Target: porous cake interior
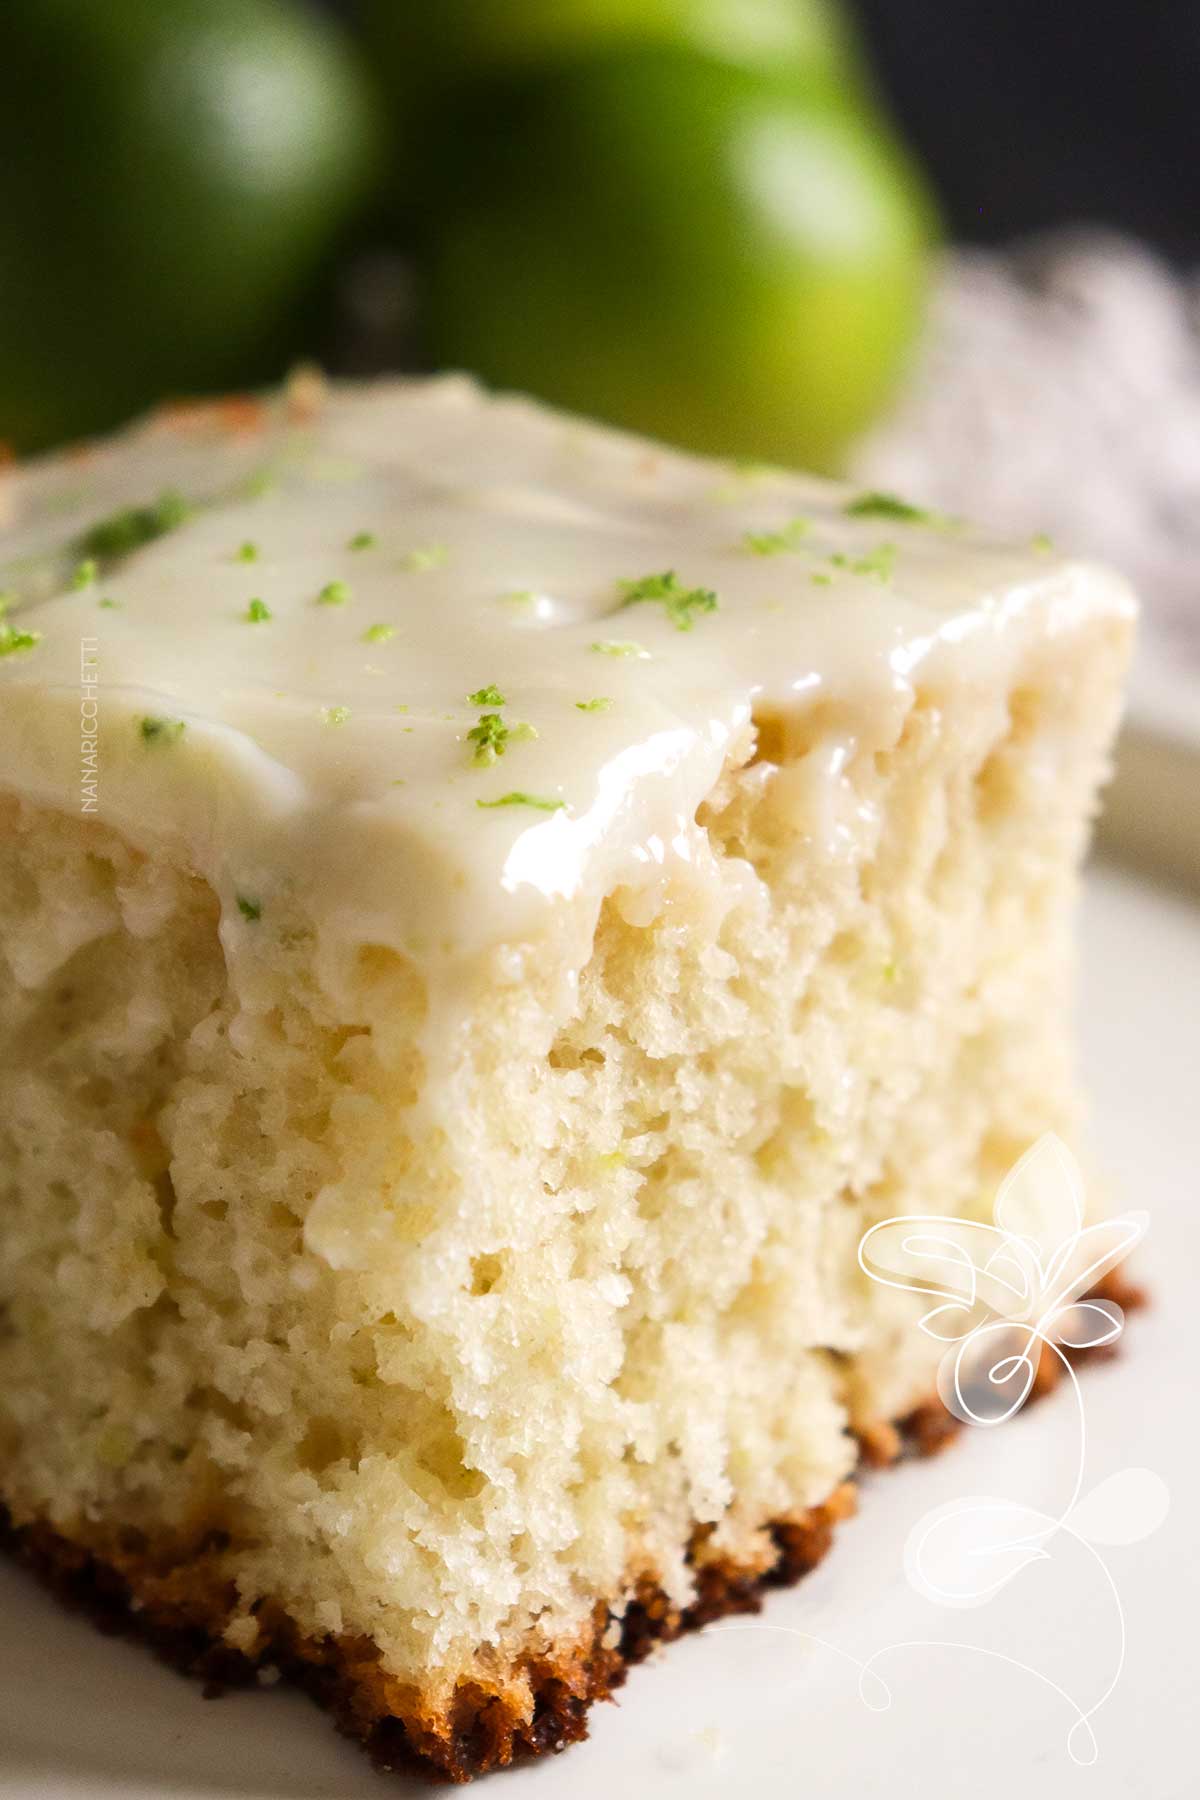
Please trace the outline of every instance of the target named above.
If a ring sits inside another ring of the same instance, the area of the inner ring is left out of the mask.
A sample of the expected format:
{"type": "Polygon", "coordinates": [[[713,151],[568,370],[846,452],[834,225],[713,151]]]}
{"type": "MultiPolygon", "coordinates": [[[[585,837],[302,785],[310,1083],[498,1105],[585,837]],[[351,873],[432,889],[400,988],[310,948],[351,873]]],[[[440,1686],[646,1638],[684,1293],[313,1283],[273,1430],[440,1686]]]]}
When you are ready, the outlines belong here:
{"type": "Polygon", "coordinates": [[[827,1497],[855,1462],[853,1431],[896,1417],[928,1395],[935,1357],[905,1296],[865,1288],[854,1250],[867,1223],[894,1212],[989,1208],[997,1181],[1038,1133],[1075,1124],[1063,1017],[1073,873],[1112,720],[1127,625],[1109,618],[1032,653],[1013,688],[920,692],[895,743],[863,751],[853,716],[831,702],[756,721],[700,814],[709,849],[687,878],[606,898],[577,984],[553,939],[498,949],[479,979],[448,1075],[455,1129],[428,1125],[422,1038],[432,1000],[412,964],[378,944],[333,951],[300,915],[268,917],[224,940],[215,895],[194,873],[89,821],[0,800],[0,1486],[18,1524],[41,1518],[83,1544],[144,1546],[138,1581],[168,1581],[187,1605],[189,1567],[219,1597],[228,1642],[254,1654],[264,1597],[311,1637],[363,1642],[380,1669],[433,1707],[466,1674],[518,1695],[530,1646],[562,1647],[589,1630],[598,1594],[616,1610],[641,1574],[686,1603],[697,1561],[717,1557],[760,1568],[775,1554],[764,1527],[827,1497]]]}

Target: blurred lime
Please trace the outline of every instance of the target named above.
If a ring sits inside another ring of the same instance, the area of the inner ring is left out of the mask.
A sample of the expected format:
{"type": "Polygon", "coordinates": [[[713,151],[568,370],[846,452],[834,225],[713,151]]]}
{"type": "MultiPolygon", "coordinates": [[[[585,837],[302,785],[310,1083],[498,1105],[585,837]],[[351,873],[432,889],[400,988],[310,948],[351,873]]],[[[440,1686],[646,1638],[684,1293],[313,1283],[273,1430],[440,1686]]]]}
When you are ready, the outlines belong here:
{"type": "Polygon", "coordinates": [[[630,50],[680,48],[760,71],[803,70],[808,79],[840,83],[843,91],[864,85],[857,45],[839,0],[442,0],[425,7],[408,0],[358,0],[366,35],[383,88],[391,103],[391,164],[384,187],[384,204],[405,230],[421,232],[432,208],[468,174],[459,160],[459,120],[492,116],[496,103],[536,79],[549,79],[572,63],[630,50]]]}
{"type": "Polygon", "coordinates": [[[322,257],[363,191],[376,157],[374,105],[342,36],[306,6],[287,0],[39,0],[0,7],[0,436],[25,449],[107,425],[164,392],[230,383],[259,372],[322,257]]]}
{"type": "Polygon", "coordinates": [[[923,189],[896,144],[869,112],[842,104],[821,84],[812,92],[685,52],[645,52],[578,65],[537,87],[475,158],[472,187],[438,221],[432,276],[431,327],[439,357],[561,404],[713,453],[829,467],[888,394],[919,320],[933,220],[923,189]]]}
{"type": "Polygon", "coordinates": [[[813,69],[841,67],[848,56],[848,35],[837,0],[439,0],[425,7],[408,0],[361,0],[368,31],[385,67],[407,92],[417,79],[466,80],[478,74],[531,69],[595,52],[652,45],[693,47],[724,60],[773,67],[788,59],[813,69]]]}

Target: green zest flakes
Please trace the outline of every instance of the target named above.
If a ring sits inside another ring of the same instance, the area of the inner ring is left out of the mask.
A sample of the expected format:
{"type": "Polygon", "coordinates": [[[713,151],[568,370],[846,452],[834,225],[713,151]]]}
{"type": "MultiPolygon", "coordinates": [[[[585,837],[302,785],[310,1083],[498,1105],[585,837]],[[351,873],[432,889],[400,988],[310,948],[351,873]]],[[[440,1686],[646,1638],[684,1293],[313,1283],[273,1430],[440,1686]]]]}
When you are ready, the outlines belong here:
{"type": "Polygon", "coordinates": [[[509,727],[497,712],[484,712],[480,717],[476,725],[467,732],[467,741],[475,746],[472,762],[479,767],[489,766],[502,756],[511,743],[533,739],[539,735],[530,724],[517,723],[509,727]]]}
{"type": "Polygon", "coordinates": [[[614,703],[611,697],[596,697],[591,699],[575,702],[576,709],[585,712],[597,712],[609,710],[614,703]]]}
{"type": "Polygon", "coordinates": [[[142,740],[149,745],[165,745],[177,742],[181,739],[186,729],[185,721],[163,717],[146,716],[142,718],[139,724],[139,730],[142,740]]]}
{"type": "Polygon", "coordinates": [[[110,597],[104,597],[97,601],[98,607],[105,610],[119,610],[121,606],[120,602],[110,597]]]}
{"type": "Polygon", "coordinates": [[[334,705],[322,708],[321,713],[322,722],[330,726],[337,727],[344,725],[351,716],[350,708],[345,705],[334,705]]]}
{"type": "Polygon", "coordinates": [[[95,584],[98,572],[98,566],[94,558],[87,558],[78,563],[72,574],[69,584],[72,590],[80,590],[95,584]]]}
{"type": "Polygon", "coordinates": [[[190,517],[191,509],[185,499],[175,491],[166,491],[152,504],[119,510],[91,526],[78,541],[78,548],[84,556],[105,560],[121,557],[179,527],[190,517]]]}
{"type": "Polygon", "coordinates": [[[239,894],[236,898],[236,903],[240,914],[247,922],[257,922],[261,920],[262,914],[262,908],[261,903],[239,894]]]}
{"type": "Polygon", "coordinates": [[[743,547],[755,556],[768,557],[796,550],[811,528],[810,520],[798,516],[780,530],[773,532],[746,532],[742,539],[743,547]]]}
{"type": "Polygon", "coordinates": [[[342,580],[335,580],[328,583],[322,588],[317,596],[317,604],[328,606],[340,606],[345,604],[351,599],[351,590],[348,584],[342,580]]]}
{"type": "Polygon", "coordinates": [[[443,567],[448,560],[448,549],[440,543],[414,549],[404,558],[403,567],[412,572],[424,572],[443,567]]]}
{"type": "Polygon", "coordinates": [[[812,583],[819,586],[831,586],[833,578],[828,572],[817,571],[812,573],[810,578],[812,583]]]}
{"type": "Polygon", "coordinates": [[[564,808],[567,803],[561,799],[543,797],[520,791],[513,791],[492,800],[479,799],[475,802],[480,808],[490,809],[512,806],[524,806],[547,812],[554,812],[564,808]]]}
{"type": "Polygon", "coordinates": [[[347,548],[351,551],[360,552],[374,547],[377,542],[375,535],[368,531],[360,531],[348,540],[347,548]]]}
{"type": "Polygon", "coordinates": [[[719,607],[715,591],[703,587],[685,588],[673,570],[618,583],[625,606],[646,602],[662,604],[668,616],[678,630],[687,631],[693,628],[696,614],[713,612],[719,607]]]}
{"type": "Polygon", "coordinates": [[[271,610],[261,598],[252,598],[249,602],[245,616],[247,622],[256,624],[270,621],[272,617],[271,610]]]}
{"type": "Polygon", "coordinates": [[[476,746],[472,760],[478,766],[487,766],[495,762],[504,753],[510,732],[498,713],[483,713],[478,722],[467,734],[468,741],[476,746]]]}
{"type": "Polygon", "coordinates": [[[475,707],[492,706],[504,706],[508,702],[495,684],[490,684],[479,689],[467,696],[468,703],[475,707]]]}
{"type": "Polygon", "coordinates": [[[1035,535],[1030,542],[1030,547],[1039,554],[1053,554],[1055,547],[1054,542],[1049,534],[1043,532],[1035,535]]]}
{"type": "Polygon", "coordinates": [[[260,553],[258,545],[250,540],[245,540],[239,547],[235,555],[235,560],[241,563],[253,563],[259,560],[260,553]]]}
{"type": "Polygon", "coordinates": [[[380,622],[369,627],[363,635],[363,641],[370,644],[381,644],[390,641],[396,634],[396,627],[390,623],[380,622]]]}
{"type": "Polygon", "coordinates": [[[613,656],[624,657],[649,658],[650,653],[640,644],[634,641],[608,639],[593,642],[590,647],[593,652],[613,656]]]}
{"type": "Polygon", "coordinates": [[[878,546],[856,561],[855,567],[857,572],[875,577],[885,583],[891,581],[894,570],[896,551],[896,547],[888,542],[878,546]]]}
{"type": "Polygon", "coordinates": [[[873,491],[861,494],[847,503],[842,510],[847,516],[857,518],[875,518],[915,524],[943,525],[947,522],[944,515],[909,503],[888,492],[873,491]]]}
{"type": "Polygon", "coordinates": [[[0,590],[0,619],[4,618],[6,614],[18,604],[19,597],[15,591],[10,589],[0,590]]]}
{"type": "Polygon", "coordinates": [[[873,577],[886,584],[891,580],[894,568],[896,549],[894,545],[884,543],[859,557],[852,557],[842,553],[836,553],[829,558],[835,567],[851,573],[873,577]]]}
{"type": "Polygon", "coordinates": [[[249,475],[233,489],[234,497],[253,499],[260,498],[274,490],[278,483],[277,471],[269,467],[263,467],[249,475]]]}
{"type": "Polygon", "coordinates": [[[7,623],[0,623],[0,658],[15,654],[32,650],[41,640],[41,633],[34,631],[24,630],[7,623]]]}

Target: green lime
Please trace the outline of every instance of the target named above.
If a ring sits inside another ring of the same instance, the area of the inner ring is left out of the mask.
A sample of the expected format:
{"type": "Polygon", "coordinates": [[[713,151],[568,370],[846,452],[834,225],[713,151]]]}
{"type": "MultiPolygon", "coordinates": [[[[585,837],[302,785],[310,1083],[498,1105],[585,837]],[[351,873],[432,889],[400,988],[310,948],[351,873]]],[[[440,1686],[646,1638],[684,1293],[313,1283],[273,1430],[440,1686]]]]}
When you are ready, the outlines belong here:
{"type": "Polygon", "coordinates": [[[519,88],[577,63],[631,50],[682,49],[760,71],[802,70],[810,81],[836,82],[845,93],[862,90],[864,78],[857,44],[838,0],[437,0],[436,5],[418,6],[411,0],[359,0],[365,32],[383,88],[391,101],[391,157],[384,193],[385,205],[404,230],[421,237],[431,214],[471,174],[458,160],[464,129],[491,122],[519,88]]]}
{"type": "Polygon", "coordinates": [[[484,74],[535,68],[589,54],[642,46],[692,47],[724,60],[774,68],[787,59],[814,68],[840,68],[849,56],[849,35],[836,0],[437,0],[435,5],[415,7],[410,0],[362,0],[366,27],[382,61],[408,92],[415,72],[421,80],[462,81],[484,74]]]}
{"type": "Polygon", "coordinates": [[[25,449],[106,426],[169,391],[210,388],[264,373],[318,265],[365,190],[378,153],[374,99],[335,25],[294,0],[40,0],[0,7],[0,436],[25,449]]]}
{"type": "Polygon", "coordinates": [[[873,114],[839,102],[822,84],[810,92],[685,52],[643,52],[580,64],[537,86],[474,157],[472,186],[436,220],[430,325],[437,354],[493,381],[696,448],[725,455],[828,467],[886,398],[919,322],[934,222],[925,193],[904,155],[873,114]]]}

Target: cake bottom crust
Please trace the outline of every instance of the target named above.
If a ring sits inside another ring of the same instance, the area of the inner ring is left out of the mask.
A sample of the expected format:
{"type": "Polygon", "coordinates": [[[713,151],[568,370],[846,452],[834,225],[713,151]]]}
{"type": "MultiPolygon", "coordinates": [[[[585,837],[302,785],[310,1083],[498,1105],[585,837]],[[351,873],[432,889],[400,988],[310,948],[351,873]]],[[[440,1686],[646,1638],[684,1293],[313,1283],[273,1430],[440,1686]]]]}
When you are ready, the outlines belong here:
{"type": "MultiPolygon", "coordinates": [[[[591,1705],[609,1698],[654,1647],[727,1615],[759,1611],[767,1589],[794,1584],[824,1559],[838,1523],[856,1511],[856,1487],[846,1481],[822,1504],[768,1526],[776,1558],[765,1570],[701,1556],[703,1529],[692,1540],[697,1596],[685,1610],[674,1605],[653,1579],[642,1578],[620,1616],[598,1603],[589,1632],[572,1644],[522,1664],[534,1706],[472,1680],[458,1685],[449,1708],[432,1706],[415,1687],[387,1674],[369,1640],[307,1636],[283,1610],[265,1602],[255,1614],[260,1634],[253,1658],[231,1647],[221,1635],[233,1609],[233,1585],[219,1567],[226,1540],[212,1532],[183,1559],[163,1557],[140,1531],[121,1534],[116,1545],[98,1549],[38,1521],[16,1527],[0,1502],[0,1544],[67,1605],[90,1615],[103,1631],[142,1638],[171,1666],[204,1682],[206,1695],[282,1677],[310,1694],[383,1771],[401,1770],[454,1784],[585,1739],[591,1705]]],[[[883,1424],[860,1437],[861,1463],[868,1468],[886,1467],[906,1455],[929,1456],[944,1448],[963,1427],[935,1398],[892,1424],[883,1424]]],[[[1145,1303],[1141,1291],[1111,1275],[1092,1293],[1131,1310],[1145,1303]]],[[[1031,1398],[1051,1392],[1062,1375],[1058,1358],[1043,1350],[1031,1398]]],[[[1112,1349],[1072,1353],[1072,1360],[1111,1354],[1112,1349]]]]}

